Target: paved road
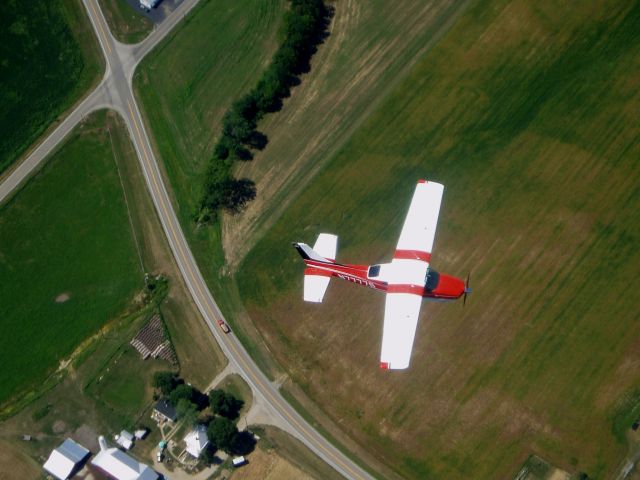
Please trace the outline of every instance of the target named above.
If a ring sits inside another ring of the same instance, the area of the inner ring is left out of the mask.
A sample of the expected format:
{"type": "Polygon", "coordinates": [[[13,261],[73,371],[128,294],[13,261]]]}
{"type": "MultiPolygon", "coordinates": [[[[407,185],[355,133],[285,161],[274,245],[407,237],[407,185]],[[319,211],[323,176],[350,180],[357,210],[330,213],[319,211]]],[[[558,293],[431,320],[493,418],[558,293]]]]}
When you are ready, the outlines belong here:
{"type": "Polygon", "coordinates": [[[296,437],[343,476],[355,479],[368,479],[372,477],[327,441],[292,408],[280,394],[276,385],[272,384],[259,369],[233,334],[223,335],[217,326],[216,320],[224,318],[207,287],[186,241],[166,189],[132,90],[132,76],[138,63],[173,27],[196,4],[198,0],[187,0],[169,17],[142,43],[132,46],[120,44],[112,36],[96,0],[83,0],[105,56],[107,65],[105,75],[98,87],[66,118],[0,186],[0,202],[5,198],[21,183],[27,179],[29,175],[62,140],[85,115],[100,108],[110,108],[120,112],[128,128],[143,171],[146,182],[170,246],[185,282],[197,306],[233,368],[240,373],[251,387],[255,398],[269,409],[277,424],[296,437]]]}

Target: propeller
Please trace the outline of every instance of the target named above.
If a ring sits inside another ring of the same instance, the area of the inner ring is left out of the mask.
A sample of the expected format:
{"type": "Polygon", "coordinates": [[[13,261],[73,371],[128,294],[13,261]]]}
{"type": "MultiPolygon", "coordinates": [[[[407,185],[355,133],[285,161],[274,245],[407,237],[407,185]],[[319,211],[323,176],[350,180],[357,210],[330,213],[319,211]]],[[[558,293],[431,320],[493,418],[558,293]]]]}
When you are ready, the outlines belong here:
{"type": "Polygon", "coordinates": [[[466,305],[467,295],[467,294],[472,293],[472,289],[470,287],[470,273],[469,271],[465,285],[463,302],[463,306],[466,305]]]}

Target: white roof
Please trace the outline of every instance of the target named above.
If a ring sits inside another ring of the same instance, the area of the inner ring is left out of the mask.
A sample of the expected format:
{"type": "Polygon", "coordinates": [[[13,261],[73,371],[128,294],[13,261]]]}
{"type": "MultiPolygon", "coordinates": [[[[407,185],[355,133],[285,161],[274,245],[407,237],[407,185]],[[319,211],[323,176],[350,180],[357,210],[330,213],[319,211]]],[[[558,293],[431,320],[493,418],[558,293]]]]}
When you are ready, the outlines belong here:
{"type": "Polygon", "coordinates": [[[62,444],[53,451],[43,467],[47,471],[59,479],[64,480],[71,474],[77,463],[81,462],[89,453],[87,449],[76,443],[70,439],[66,439],[62,444]]]}
{"type": "Polygon", "coordinates": [[[190,432],[185,436],[184,440],[186,443],[186,449],[189,454],[196,458],[198,458],[203,449],[208,445],[208,439],[206,431],[206,427],[203,425],[198,425],[195,429],[190,432]]]}
{"type": "Polygon", "coordinates": [[[50,456],[43,467],[46,470],[59,479],[64,480],[68,478],[75,466],[75,462],[65,456],[57,450],[53,450],[50,456]]]}
{"type": "Polygon", "coordinates": [[[116,440],[117,443],[127,450],[129,450],[133,445],[133,435],[129,432],[125,430],[122,430],[116,440]]]}
{"type": "Polygon", "coordinates": [[[244,464],[246,461],[245,457],[244,456],[240,456],[232,459],[232,462],[234,466],[236,466],[244,464]]]}
{"type": "Polygon", "coordinates": [[[124,452],[115,448],[108,448],[110,449],[100,451],[92,461],[91,463],[113,477],[117,480],[155,480],[159,478],[158,474],[146,465],[139,462],[124,452]]]}
{"type": "Polygon", "coordinates": [[[422,301],[422,296],[432,250],[444,188],[441,184],[421,180],[417,185],[404,223],[393,259],[391,263],[381,265],[379,279],[387,281],[388,286],[386,298],[380,364],[381,368],[390,369],[406,369],[409,364],[422,301]]]}

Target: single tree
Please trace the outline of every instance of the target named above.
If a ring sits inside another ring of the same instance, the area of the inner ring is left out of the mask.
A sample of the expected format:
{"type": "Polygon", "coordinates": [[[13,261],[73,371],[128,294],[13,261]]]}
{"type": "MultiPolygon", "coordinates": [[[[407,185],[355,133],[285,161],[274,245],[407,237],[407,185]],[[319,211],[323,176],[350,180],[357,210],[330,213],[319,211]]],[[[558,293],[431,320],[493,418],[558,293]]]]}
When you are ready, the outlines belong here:
{"type": "Polygon", "coordinates": [[[177,379],[175,373],[168,371],[161,371],[155,373],[153,379],[153,386],[161,391],[164,396],[169,395],[173,389],[177,386],[177,379]]]}
{"type": "Polygon", "coordinates": [[[192,402],[194,395],[194,389],[189,385],[185,384],[177,385],[169,395],[169,400],[171,404],[177,407],[179,400],[184,399],[190,402],[192,402]]]}
{"type": "Polygon", "coordinates": [[[231,453],[231,448],[234,438],[238,431],[234,423],[229,419],[222,417],[217,417],[212,420],[207,429],[208,439],[221,449],[228,453],[231,453]]]}
{"type": "Polygon", "coordinates": [[[196,405],[190,401],[184,398],[180,398],[176,405],[176,411],[178,418],[183,420],[188,425],[195,425],[197,420],[198,411],[196,405]]]}

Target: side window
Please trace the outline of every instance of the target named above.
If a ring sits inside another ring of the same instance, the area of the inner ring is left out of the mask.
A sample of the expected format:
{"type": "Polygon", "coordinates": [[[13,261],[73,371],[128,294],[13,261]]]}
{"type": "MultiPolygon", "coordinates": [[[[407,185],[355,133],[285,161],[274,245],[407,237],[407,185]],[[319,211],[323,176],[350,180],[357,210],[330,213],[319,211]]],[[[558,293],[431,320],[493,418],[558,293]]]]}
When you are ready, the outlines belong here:
{"type": "Polygon", "coordinates": [[[380,269],[380,265],[374,265],[369,267],[368,276],[370,278],[375,278],[379,275],[380,269]]]}

